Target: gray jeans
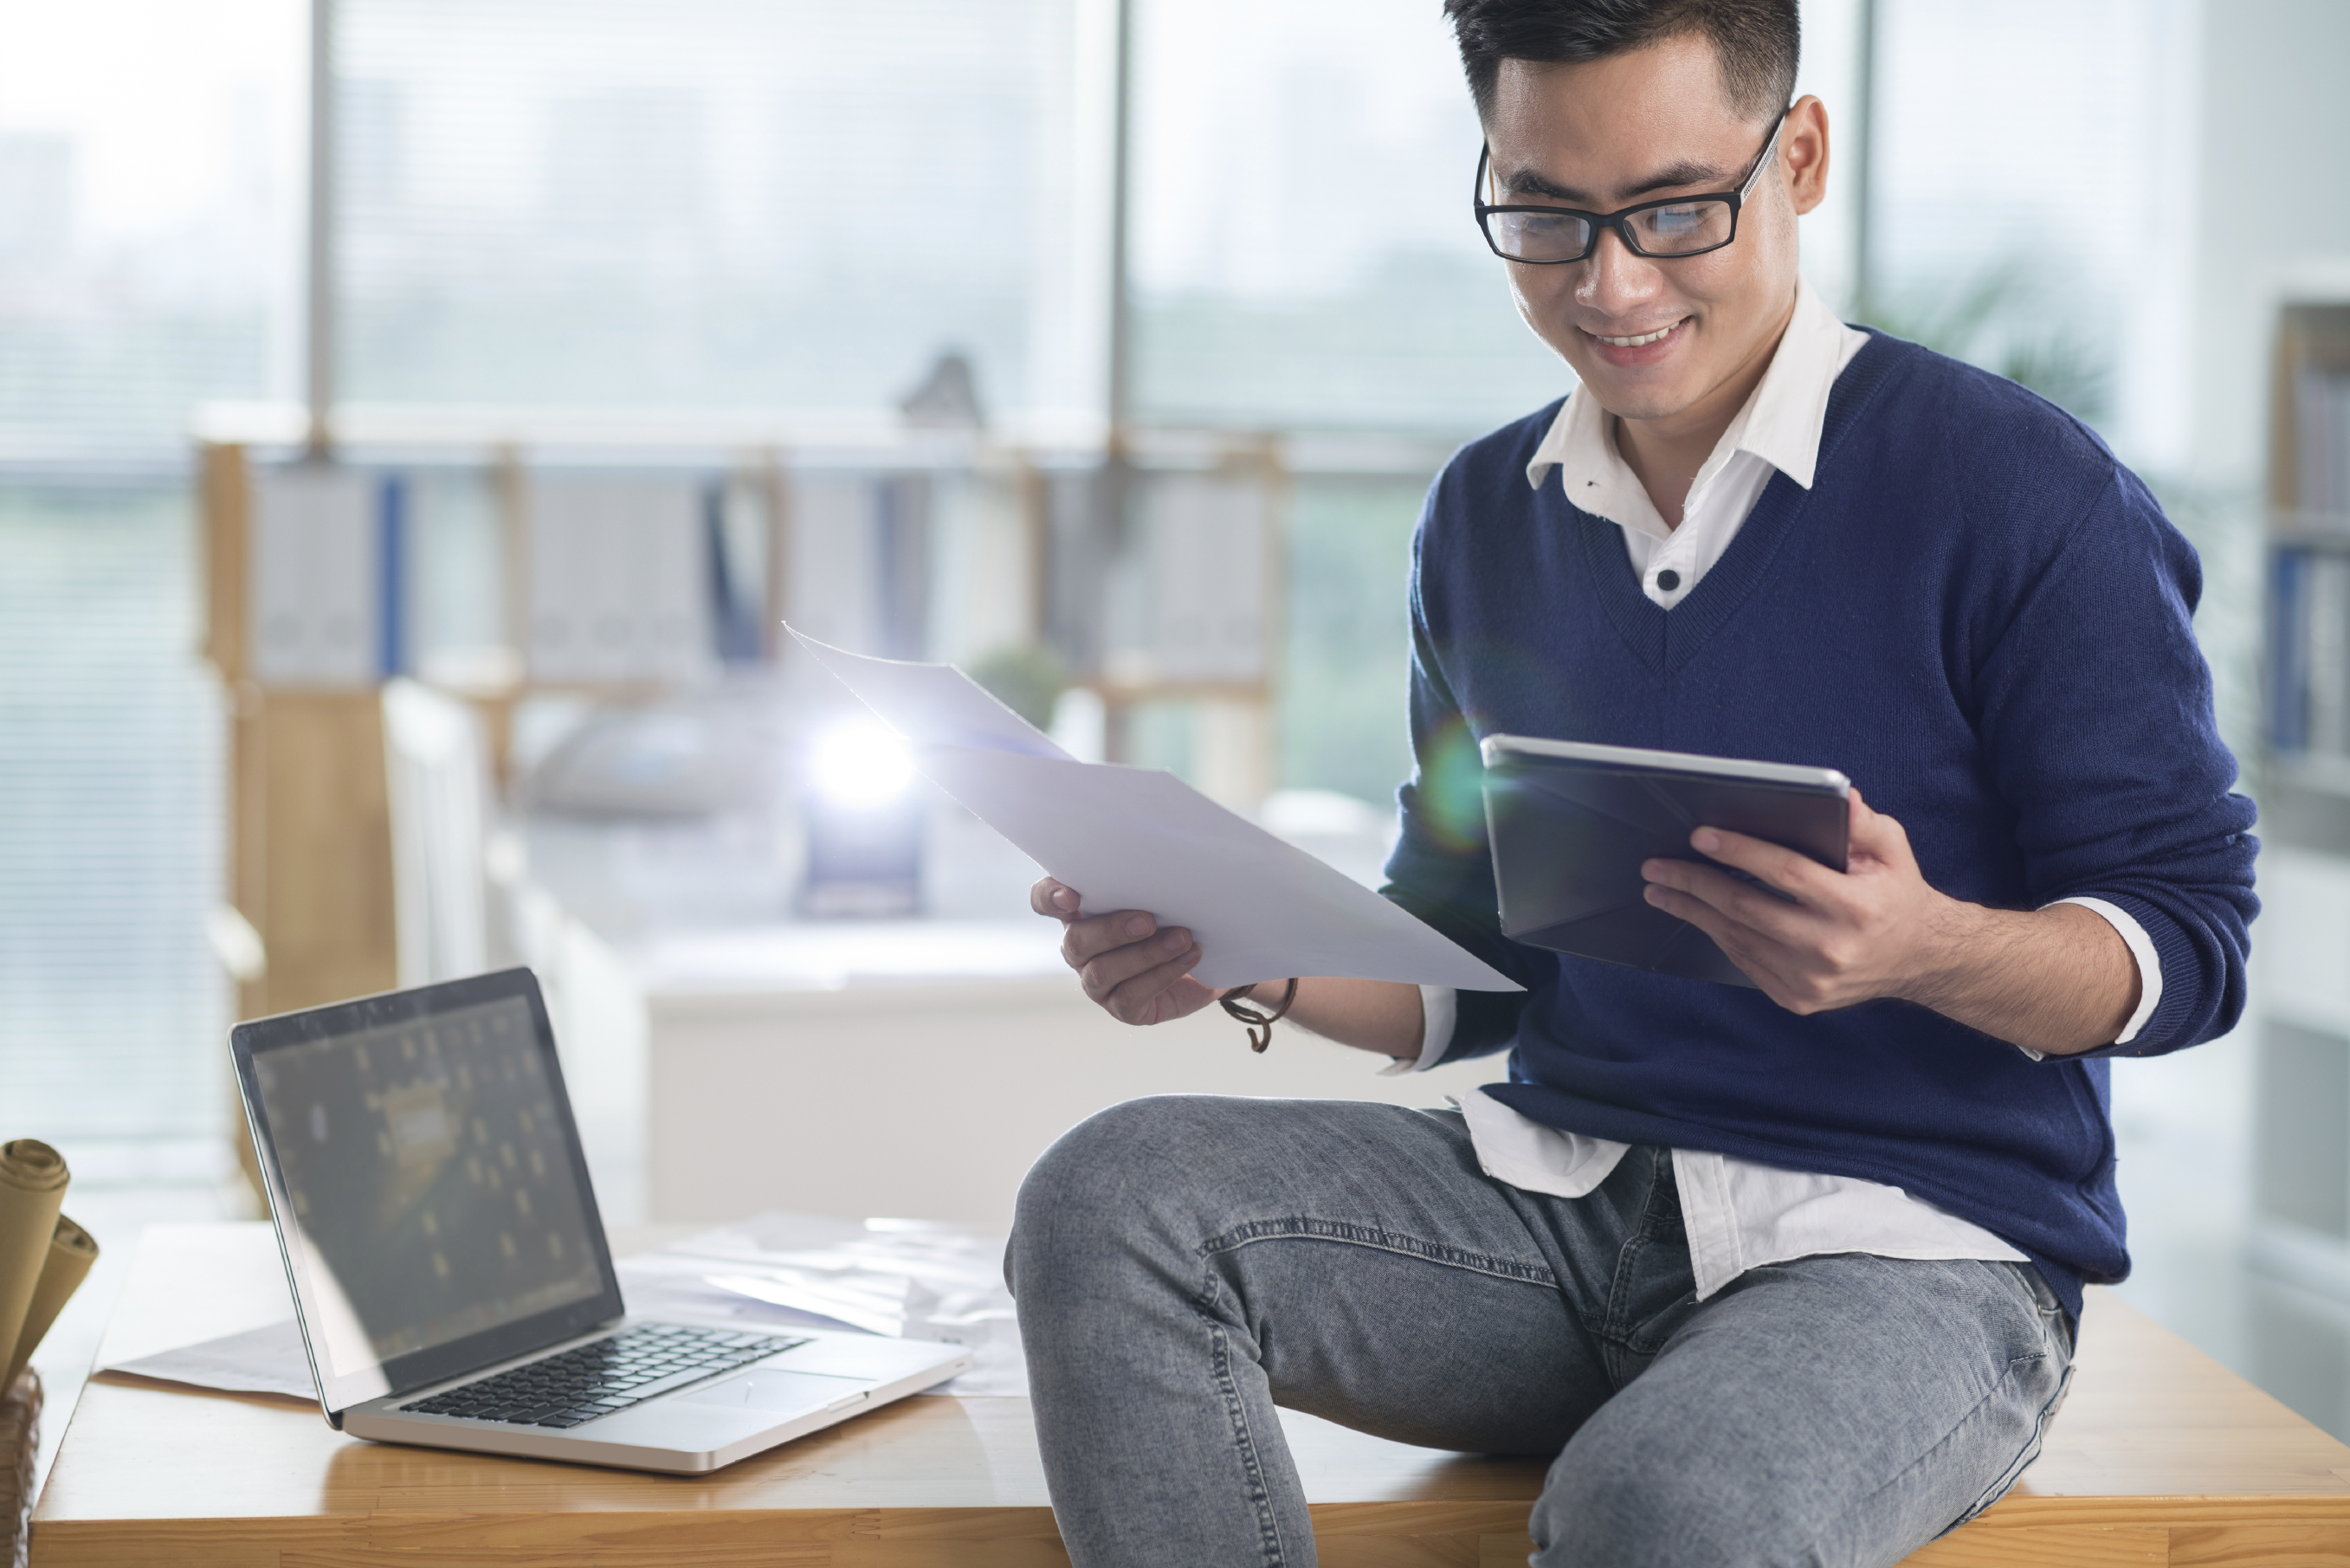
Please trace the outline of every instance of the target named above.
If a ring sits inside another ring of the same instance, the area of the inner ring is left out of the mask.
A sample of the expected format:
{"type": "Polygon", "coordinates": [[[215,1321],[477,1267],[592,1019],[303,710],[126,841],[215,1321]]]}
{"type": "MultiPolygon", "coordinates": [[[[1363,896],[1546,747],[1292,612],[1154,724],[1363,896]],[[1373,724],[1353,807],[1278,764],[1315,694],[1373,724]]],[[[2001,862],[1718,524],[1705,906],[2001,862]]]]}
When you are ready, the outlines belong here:
{"type": "Polygon", "coordinates": [[[1469,1452],[1555,1455],[1530,1524],[1538,1568],[1891,1563],[2002,1496],[2033,1459],[2070,1375],[2070,1333],[2054,1297],[2028,1266],[1831,1254],[1752,1270],[1704,1304],[1696,1302],[1669,1155],[1635,1148],[1599,1189],[1579,1200],[1529,1194],[1482,1175],[1460,1116],[1362,1103],[1171,1096],[1130,1102],[1089,1119],[1052,1146],[1024,1181],[1007,1262],[1030,1367],[1037,1429],[1057,1521],[1076,1567],[1300,1568],[1316,1562],[1308,1513],[1274,1407],[1295,1408],[1400,1442],[1469,1452]]]}

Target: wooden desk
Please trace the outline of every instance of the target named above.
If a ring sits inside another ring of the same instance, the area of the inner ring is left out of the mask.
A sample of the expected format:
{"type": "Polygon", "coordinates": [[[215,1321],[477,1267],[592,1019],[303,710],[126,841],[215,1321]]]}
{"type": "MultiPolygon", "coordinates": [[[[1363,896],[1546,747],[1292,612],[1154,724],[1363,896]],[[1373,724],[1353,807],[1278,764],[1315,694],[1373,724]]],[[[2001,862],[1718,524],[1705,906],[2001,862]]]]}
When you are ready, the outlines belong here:
{"type": "MultiPolygon", "coordinates": [[[[104,1378],[86,1388],[34,1519],[34,1567],[168,1563],[178,1568],[381,1568],[758,1563],[809,1568],[1036,1568],[1066,1563],[1049,1511],[1024,1399],[917,1397],[702,1479],[660,1477],[365,1443],[333,1434],[312,1411],[278,1399],[196,1394],[104,1378]]],[[[1916,1568],[2092,1568],[2106,1564],[2260,1564],[2263,1568],[2350,1563],[2350,1450],[2105,1293],[2092,1293],[2075,1387],[2042,1458],[2017,1491],[1970,1527],[1909,1559],[1916,1568]]],[[[1523,1528],[1542,1466],[1434,1453],[1370,1439],[1310,1418],[1284,1416],[1315,1514],[1323,1561],[1334,1568],[1521,1564],[1529,1548],[1523,1528]]],[[[288,1310],[268,1230],[255,1225],[160,1228],[146,1234],[102,1361],[272,1321],[288,1310]]]]}

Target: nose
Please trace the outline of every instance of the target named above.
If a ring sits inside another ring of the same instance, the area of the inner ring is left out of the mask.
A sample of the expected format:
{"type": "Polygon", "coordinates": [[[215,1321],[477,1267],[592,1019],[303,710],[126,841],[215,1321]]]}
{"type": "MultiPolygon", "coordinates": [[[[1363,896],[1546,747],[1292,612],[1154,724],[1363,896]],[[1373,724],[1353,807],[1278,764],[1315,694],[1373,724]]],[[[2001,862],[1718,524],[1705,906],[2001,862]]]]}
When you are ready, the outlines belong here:
{"type": "Polygon", "coordinates": [[[1582,263],[1575,292],[1576,304],[1596,314],[1611,317],[1624,317],[1652,298],[1659,291],[1662,275],[1652,262],[1631,252],[1614,229],[1602,231],[1593,254],[1582,263]]]}

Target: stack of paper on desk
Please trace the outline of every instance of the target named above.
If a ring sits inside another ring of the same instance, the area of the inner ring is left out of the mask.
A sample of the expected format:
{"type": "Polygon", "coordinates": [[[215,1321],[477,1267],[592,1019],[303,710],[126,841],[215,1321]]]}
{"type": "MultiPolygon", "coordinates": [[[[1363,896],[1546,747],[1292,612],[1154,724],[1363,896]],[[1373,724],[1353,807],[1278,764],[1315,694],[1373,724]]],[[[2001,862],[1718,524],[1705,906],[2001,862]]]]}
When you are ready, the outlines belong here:
{"type": "Polygon", "coordinates": [[[958,1395],[1024,1395],[1027,1383],[1012,1298],[1002,1276],[1005,1239],[951,1223],[881,1219],[856,1222],[775,1210],[621,1261],[619,1265],[630,1310],[641,1314],[705,1319],[717,1315],[782,1326],[846,1327],[898,1337],[958,1343],[972,1351],[973,1366],[940,1390],[958,1395]]]}
{"type": "MultiPolygon", "coordinates": [[[[1026,1394],[1026,1373],[1012,1302],[1001,1268],[1006,1239],[948,1222],[883,1219],[858,1220],[773,1211],[616,1261],[627,1307],[637,1317],[770,1331],[811,1327],[962,1344],[972,1351],[972,1367],[932,1392],[967,1396],[1026,1394]]],[[[213,1389],[316,1398],[316,1386],[299,1329],[291,1318],[256,1329],[108,1366],[105,1370],[213,1389]]]]}
{"type": "Polygon", "coordinates": [[[1401,909],[1204,796],[1166,772],[1078,762],[951,666],[876,659],[820,644],[795,631],[796,640],[888,724],[915,745],[920,770],[1081,897],[1087,914],[1139,909],[1192,932],[1204,955],[1193,973],[1205,985],[1221,988],[1296,975],[1366,978],[1474,990],[1513,991],[1521,987],[1401,909]]]}

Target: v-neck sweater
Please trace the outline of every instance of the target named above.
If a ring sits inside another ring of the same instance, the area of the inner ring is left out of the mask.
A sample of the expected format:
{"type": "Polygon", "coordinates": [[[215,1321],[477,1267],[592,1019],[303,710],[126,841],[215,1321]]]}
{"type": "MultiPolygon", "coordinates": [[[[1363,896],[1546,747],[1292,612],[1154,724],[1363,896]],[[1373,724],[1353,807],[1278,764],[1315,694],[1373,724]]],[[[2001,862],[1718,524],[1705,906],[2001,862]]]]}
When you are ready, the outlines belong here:
{"type": "Polygon", "coordinates": [[[1509,1081],[1485,1092],[1536,1122],[1591,1137],[1713,1152],[1786,1168],[1892,1184],[2001,1237],[2031,1257],[2075,1313],[2082,1282],[2121,1279],[2128,1266],[2107,1118],[2107,1054],[2155,1054],[2224,1033],[2242,1008],[2253,862],[2252,814],[2212,720],[2210,675],[2191,634],[2200,564],[2148,493],[2088,429],[2012,383],[1879,334],[1835,381],[1811,490],[1775,475],[1724,555],[1669,613],[1646,598],[1614,526],[1523,475],[1557,404],[1463,448],[1433,486],[1413,545],[1411,728],[1415,753],[1388,894],[1528,987],[1524,993],[1461,992],[1448,1061],[1511,1048],[1509,1081]],[[1838,767],[1905,827],[1927,879],[1952,898],[2019,909],[2085,894],[2119,906],[2146,931],[2162,964],[2161,1002],[2126,1045],[2042,1062],[1926,1009],[1891,1000],[1799,1018],[1756,992],[1641,972],[1521,945],[1500,936],[1480,796],[1476,742],[1495,732],[1838,767]]]}

